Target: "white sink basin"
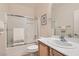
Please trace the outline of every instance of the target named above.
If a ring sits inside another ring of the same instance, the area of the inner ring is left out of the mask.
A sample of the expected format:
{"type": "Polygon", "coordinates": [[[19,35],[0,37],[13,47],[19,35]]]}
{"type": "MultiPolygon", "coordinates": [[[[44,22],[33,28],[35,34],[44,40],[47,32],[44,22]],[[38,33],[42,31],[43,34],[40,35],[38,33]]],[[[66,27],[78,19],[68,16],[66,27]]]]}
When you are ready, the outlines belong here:
{"type": "Polygon", "coordinates": [[[64,42],[59,40],[54,40],[52,39],[48,41],[48,43],[62,48],[75,48],[75,47],[72,42],[67,42],[69,41],[64,42]]]}

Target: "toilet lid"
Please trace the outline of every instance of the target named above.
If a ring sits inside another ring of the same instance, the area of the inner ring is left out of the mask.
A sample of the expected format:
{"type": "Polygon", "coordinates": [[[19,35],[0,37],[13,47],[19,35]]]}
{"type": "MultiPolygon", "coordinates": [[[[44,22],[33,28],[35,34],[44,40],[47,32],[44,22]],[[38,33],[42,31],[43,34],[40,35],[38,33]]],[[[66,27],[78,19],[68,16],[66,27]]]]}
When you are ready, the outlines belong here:
{"type": "Polygon", "coordinates": [[[30,45],[32,46],[28,46],[27,49],[32,50],[37,50],[38,49],[38,45],[30,45]]]}

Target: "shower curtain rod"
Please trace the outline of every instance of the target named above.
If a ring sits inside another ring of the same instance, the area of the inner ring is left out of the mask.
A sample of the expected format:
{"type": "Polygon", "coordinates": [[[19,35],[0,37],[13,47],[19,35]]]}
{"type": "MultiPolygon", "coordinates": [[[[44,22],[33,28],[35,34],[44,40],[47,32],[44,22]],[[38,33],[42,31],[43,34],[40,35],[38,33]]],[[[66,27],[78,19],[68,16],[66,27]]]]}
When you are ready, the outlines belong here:
{"type": "Polygon", "coordinates": [[[12,16],[21,17],[26,18],[33,19],[33,18],[25,16],[20,15],[8,14],[8,16],[12,16]]]}

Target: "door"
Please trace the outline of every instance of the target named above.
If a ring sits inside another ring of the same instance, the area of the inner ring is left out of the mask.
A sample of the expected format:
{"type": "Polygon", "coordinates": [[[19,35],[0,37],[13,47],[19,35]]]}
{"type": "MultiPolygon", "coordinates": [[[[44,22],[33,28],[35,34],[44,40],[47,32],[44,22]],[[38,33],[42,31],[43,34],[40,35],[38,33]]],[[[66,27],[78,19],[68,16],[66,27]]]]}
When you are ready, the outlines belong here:
{"type": "Polygon", "coordinates": [[[46,45],[40,42],[38,44],[38,55],[41,56],[48,56],[49,54],[49,47],[46,45]]]}

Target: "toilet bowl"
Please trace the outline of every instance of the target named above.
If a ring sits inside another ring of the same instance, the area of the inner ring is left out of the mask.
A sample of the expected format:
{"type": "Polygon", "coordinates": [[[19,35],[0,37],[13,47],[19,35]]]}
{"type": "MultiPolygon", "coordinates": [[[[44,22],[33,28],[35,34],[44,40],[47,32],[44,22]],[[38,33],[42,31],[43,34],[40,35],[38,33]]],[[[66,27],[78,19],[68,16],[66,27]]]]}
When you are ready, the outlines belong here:
{"type": "Polygon", "coordinates": [[[25,49],[23,49],[25,50],[19,53],[21,56],[37,56],[38,54],[38,45],[34,44],[30,44],[32,45],[27,45],[25,49]]]}
{"type": "Polygon", "coordinates": [[[33,45],[27,46],[28,53],[29,52],[37,52],[38,50],[38,45],[34,44],[33,45]]]}

